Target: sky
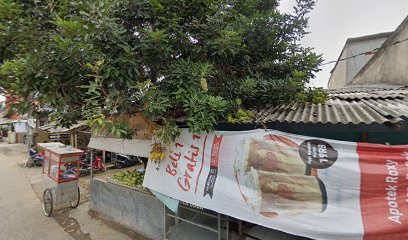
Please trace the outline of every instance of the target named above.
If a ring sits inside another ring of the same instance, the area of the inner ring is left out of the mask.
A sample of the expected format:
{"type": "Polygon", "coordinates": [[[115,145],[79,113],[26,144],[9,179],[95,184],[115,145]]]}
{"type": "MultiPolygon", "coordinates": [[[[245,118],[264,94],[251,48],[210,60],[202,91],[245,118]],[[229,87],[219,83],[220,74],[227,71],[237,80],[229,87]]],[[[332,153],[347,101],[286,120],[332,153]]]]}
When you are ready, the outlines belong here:
{"type": "MultiPolygon", "coordinates": [[[[314,47],[316,52],[323,55],[325,62],[337,60],[345,43],[348,38],[356,37],[384,32],[394,31],[408,14],[408,0],[316,0],[318,1],[314,9],[309,16],[309,34],[302,41],[302,45],[307,46],[314,47]]],[[[310,86],[326,88],[330,76],[330,72],[335,64],[330,64],[323,67],[321,72],[317,73],[316,78],[311,80],[310,86]]],[[[281,0],[281,4],[280,9],[284,11],[291,11],[295,0],[281,0]]]]}

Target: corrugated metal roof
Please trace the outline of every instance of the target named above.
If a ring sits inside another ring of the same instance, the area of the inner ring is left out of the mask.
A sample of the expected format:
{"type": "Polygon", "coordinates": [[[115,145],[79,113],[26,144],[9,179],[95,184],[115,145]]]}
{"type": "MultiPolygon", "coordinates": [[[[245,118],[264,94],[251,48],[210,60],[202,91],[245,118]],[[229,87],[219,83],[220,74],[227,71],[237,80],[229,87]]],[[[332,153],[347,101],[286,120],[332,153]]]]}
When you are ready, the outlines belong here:
{"type": "Polygon", "coordinates": [[[9,124],[11,124],[13,121],[13,119],[5,118],[0,117],[0,125],[9,124]]]}
{"type": "Polygon", "coordinates": [[[351,99],[385,99],[404,98],[408,96],[408,87],[400,86],[385,86],[376,88],[364,86],[356,87],[349,87],[337,89],[327,90],[329,94],[330,98],[351,99]]]}
{"type": "Polygon", "coordinates": [[[368,92],[375,92],[384,90],[385,91],[392,91],[396,90],[407,89],[408,87],[408,86],[395,85],[391,84],[373,84],[369,85],[350,85],[345,87],[334,89],[326,89],[327,92],[332,94],[335,93],[349,93],[368,92]]]}
{"type": "Polygon", "coordinates": [[[0,125],[15,123],[23,122],[27,122],[27,120],[23,119],[17,119],[5,118],[1,118],[0,116],[0,125]]]}
{"type": "Polygon", "coordinates": [[[352,87],[354,88],[329,90],[329,100],[324,104],[308,104],[306,105],[297,103],[265,108],[256,112],[256,122],[261,124],[274,121],[293,123],[327,123],[336,124],[340,123],[345,124],[351,123],[356,125],[361,123],[368,124],[377,123],[381,124],[386,123],[396,123],[402,121],[404,117],[408,119],[408,87],[366,88],[368,87],[352,87]]]}
{"type": "Polygon", "coordinates": [[[37,129],[44,131],[52,133],[60,133],[69,132],[78,128],[82,127],[86,125],[85,122],[78,122],[80,123],[74,124],[68,128],[59,127],[54,125],[55,124],[48,124],[40,127],[37,129]]]}

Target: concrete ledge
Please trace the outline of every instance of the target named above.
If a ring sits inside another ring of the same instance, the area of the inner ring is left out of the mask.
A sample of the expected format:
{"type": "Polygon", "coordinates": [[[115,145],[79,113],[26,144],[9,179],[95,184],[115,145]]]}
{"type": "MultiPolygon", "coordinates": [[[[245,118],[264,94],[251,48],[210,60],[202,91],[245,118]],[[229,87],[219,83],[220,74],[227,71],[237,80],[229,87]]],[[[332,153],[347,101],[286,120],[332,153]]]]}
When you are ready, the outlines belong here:
{"type": "Polygon", "coordinates": [[[91,179],[91,203],[90,208],[101,215],[151,239],[163,239],[164,225],[164,205],[156,198],[152,195],[121,186],[98,179],[91,179]]]}

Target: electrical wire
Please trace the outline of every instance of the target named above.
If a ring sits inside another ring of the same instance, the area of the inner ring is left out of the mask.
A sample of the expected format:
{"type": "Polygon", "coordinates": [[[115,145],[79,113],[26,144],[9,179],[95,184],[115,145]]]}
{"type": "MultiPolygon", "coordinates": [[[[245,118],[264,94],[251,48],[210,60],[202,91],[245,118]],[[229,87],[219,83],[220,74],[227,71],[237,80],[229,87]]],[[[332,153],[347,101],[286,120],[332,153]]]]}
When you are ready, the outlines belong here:
{"type": "Polygon", "coordinates": [[[366,55],[373,55],[379,50],[391,47],[406,41],[408,41],[408,38],[406,38],[401,40],[400,40],[388,45],[379,47],[369,51],[364,52],[348,57],[333,61],[325,62],[327,63],[322,63],[321,66],[322,66],[335,63],[346,60],[353,58],[355,58],[359,56],[366,55]]]}

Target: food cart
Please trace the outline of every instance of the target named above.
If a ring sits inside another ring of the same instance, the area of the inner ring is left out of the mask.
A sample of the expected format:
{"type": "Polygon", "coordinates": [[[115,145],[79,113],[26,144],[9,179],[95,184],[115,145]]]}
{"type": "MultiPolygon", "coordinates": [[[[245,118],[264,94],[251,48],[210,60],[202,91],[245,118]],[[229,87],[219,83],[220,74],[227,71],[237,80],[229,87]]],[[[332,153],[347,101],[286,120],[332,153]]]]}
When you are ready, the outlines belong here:
{"type": "Polygon", "coordinates": [[[43,182],[46,188],[43,193],[43,208],[45,216],[50,216],[53,210],[54,204],[61,204],[69,202],[71,207],[75,208],[79,205],[80,197],[80,192],[78,184],[79,172],[79,162],[83,151],[60,143],[38,143],[37,145],[39,149],[43,154],[44,158],[43,163],[43,182]]]}

